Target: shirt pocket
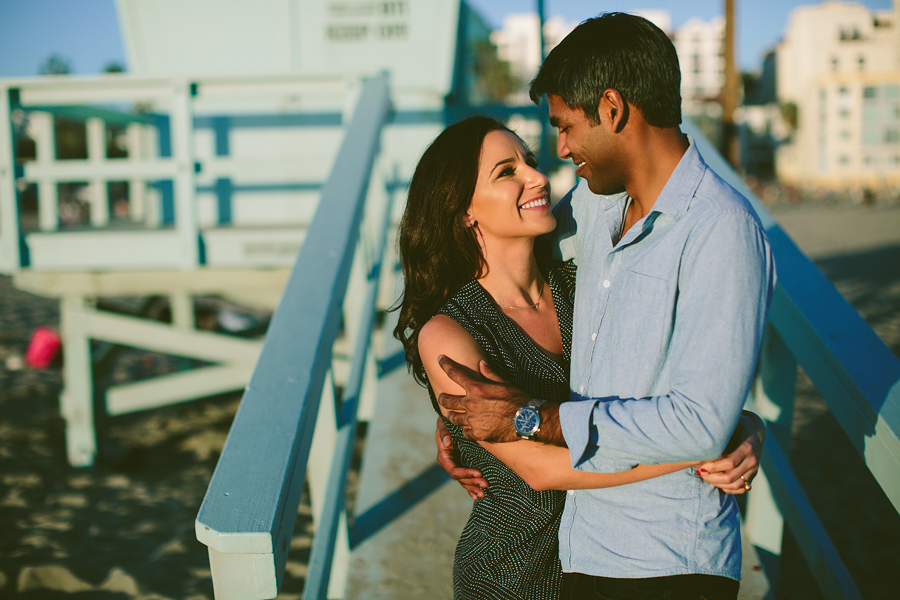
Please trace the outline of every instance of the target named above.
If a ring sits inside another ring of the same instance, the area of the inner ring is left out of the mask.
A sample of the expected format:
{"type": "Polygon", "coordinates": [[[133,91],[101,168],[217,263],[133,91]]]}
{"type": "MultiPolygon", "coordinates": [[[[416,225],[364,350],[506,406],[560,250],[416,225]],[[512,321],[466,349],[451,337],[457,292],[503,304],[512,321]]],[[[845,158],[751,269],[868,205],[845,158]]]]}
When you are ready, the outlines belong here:
{"type": "Polygon", "coordinates": [[[622,274],[618,286],[615,303],[616,310],[608,316],[614,335],[615,345],[612,352],[631,357],[659,353],[668,337],[667,333],[670,326],[672,309],[669,297],[669,282],[664,279],[627,269],[622,274]]]}

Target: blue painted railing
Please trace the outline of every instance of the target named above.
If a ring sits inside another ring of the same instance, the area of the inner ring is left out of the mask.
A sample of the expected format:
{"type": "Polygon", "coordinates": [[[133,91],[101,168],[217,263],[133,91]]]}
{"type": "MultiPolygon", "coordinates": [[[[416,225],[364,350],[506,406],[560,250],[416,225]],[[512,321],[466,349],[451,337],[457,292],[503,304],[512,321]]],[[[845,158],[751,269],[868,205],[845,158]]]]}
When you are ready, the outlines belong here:
{"type": "Polygon", "coordinates": [[[366,81],[329,177],[322,190],[321,201],[270,327],[258,362],[244,396],[196,520],[197,539],[208,545],[216,598],[275,598],[281,580],[307,470],[325,465],[331,477],[310,481],[317,526],[306,597],[322,597],[327,589],[335,546],[346,557],[347,537],[343,498],[363,375],[371,358],[368,352],[390,203],[373,201],[371,196],[385,190],[370,189],[381,129],[390,109],[386,76],[366,81]],[[343,320],[356,333],[351,371],[340,406],[335,405],[334,384],[330,375],[333,347],[343,320]],[[348,302],[343,302],[354,269],[367,281],[354,315],[348,313],[348,302]],[[367,247],[362,237],[363,214],[376,222],[374,242],[367,247]],[[314,443],[324,450],[316,456],[315,465],[309,462],[314,443]]]}
{"type": "Polygon", "coordinates": [[[764,557],[763,563],[770,581],[777,580],[785,524],[794,536],[823,596],[828,599],[861,598],[859,589],[834,546],[788,461],[798,366],[801,365],[896,510],[900,511],[900,361],[826,277],[796,246],[745,184],[692,123],[685,123],[685,131],[692,135],[709,166],[752,201],[765,227],[774,254],[778,278],[759,361],[756,381],[749,405],[766,420],[769,433],[762,458],[762,470],[747,501],[745,533],[764,557]]]}

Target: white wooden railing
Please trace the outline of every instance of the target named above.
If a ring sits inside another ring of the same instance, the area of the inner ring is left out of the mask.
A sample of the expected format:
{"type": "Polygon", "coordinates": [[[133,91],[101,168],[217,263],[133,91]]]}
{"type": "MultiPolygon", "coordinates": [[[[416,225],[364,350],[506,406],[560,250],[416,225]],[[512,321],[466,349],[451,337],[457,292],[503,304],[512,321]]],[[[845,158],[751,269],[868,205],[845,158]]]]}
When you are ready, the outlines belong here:
{"type": "Polygon", "coordinates": [[[196,521],[197,538],[208,546],[216,598],[275,598],[283,573],[304,482],[308,475],[316,528],[305,598],[324,597],[331,581],[331,597],[343,597],[349,548],[344,499],[345,483],[356,429],[357,409],[367,381],[372,382],[374,359],[369,349],[393,191],[374,165],[381,128],[387,116],[389,100],[386,77],[366,82],[330,175],[322,192],[322,199],[269,330],[257,366],[248,385],[196,521]],[[343,316],[345,333],[353,348],[350,373],[338,403],[331,371],[332,351],[343,316]]]}

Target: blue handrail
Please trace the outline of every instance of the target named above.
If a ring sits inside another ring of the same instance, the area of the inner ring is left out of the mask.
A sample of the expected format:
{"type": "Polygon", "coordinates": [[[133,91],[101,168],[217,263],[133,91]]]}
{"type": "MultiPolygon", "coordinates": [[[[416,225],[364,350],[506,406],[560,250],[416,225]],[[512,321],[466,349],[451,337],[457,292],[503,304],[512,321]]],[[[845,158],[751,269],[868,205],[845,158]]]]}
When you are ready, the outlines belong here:
{"type": "MultiPolygon", "coordinates": [[[[379,134],[390,109],[387,76],[366,80],[334,165],[322,192],[321,201],[274,316],[258,362],[244,396],[196,520],[197,538],[209,547],[216,598],[245,597],[274,598],[282,576],[305,477],[320,400],[331,363],[331,351],[341,323],[341,304],[347,286],[362,221],[369,180],[379,143],[379,134]]],[[[355,417],[344,422],[351,437],[355,417]]],[[[334,527],[328,526],[330,541],[333,545],[334,527]]],[[[366,324],[359,330],[368,334],[372,325],[366,324]]],[[[356,404],[352,399],[344,407],[356,404]]]]}

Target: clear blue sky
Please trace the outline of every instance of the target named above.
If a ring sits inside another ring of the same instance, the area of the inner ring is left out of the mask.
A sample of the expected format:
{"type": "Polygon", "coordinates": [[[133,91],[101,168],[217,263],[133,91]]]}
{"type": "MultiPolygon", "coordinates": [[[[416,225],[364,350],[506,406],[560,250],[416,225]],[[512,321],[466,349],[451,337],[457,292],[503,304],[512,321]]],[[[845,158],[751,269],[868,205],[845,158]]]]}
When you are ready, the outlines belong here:
{"type": "MultiPolygon", "coordinates": [[[[68,62],[74,74],[90,74],[102,72],[109,63],[115,62],[128,67],[119,29],[114,0],[0,0],[0,77],[33,76],[50,55],[57,54],[68,62]]],[[[736,0],[738,8],[738,60],[745,71],[757,69],[765,52],[781,38],[790,10],[797,5],[817,3],[813,1],[791,0],[736,0]]],[[[570,21],[580,21],[604,11],[633,11],[652,8],[667,9],[672,17],[672,25],[676,28],[693,16],[707,19],[722,13],[725,0],[545,0],[546,16],[559,15],[570,21]]],[[[471,4],[495,27],[500,27],[504,14],[532,10],[536,3],[525,0],[469,0],[471,4]]],[[[890,8],[892,0],[864,0],[863,4],[874,9],[890,8]]]]}

